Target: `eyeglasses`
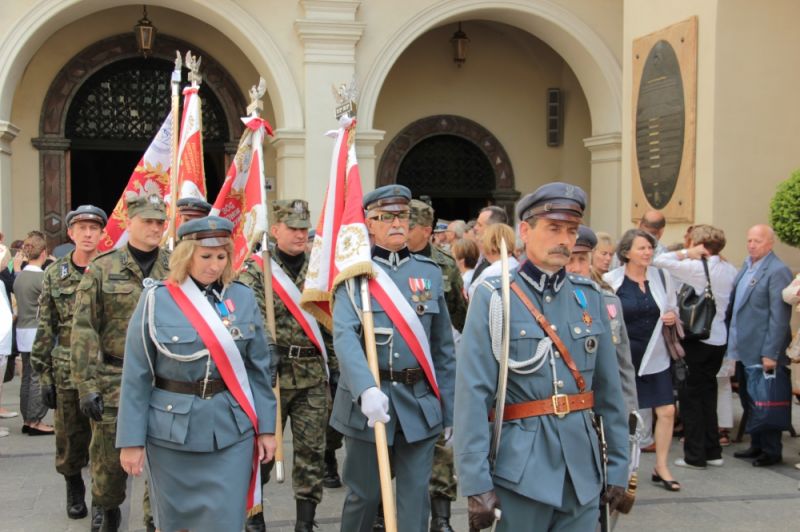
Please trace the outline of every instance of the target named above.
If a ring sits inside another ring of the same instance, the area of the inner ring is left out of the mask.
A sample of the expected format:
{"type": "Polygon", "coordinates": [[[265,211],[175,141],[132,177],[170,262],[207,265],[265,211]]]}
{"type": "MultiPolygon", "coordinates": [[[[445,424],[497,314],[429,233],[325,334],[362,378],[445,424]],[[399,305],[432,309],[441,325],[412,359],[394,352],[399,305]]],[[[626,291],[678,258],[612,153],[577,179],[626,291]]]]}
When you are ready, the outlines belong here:
{"type": "Polygon", "coordinates": [[[393,223],[394,220],[397,219],[402,221],[410,219],[410,212],[406,211],[393,213],[389,212],[382,212],[369,218],[373,220],[378,220],[384,222],[393,223]]]}

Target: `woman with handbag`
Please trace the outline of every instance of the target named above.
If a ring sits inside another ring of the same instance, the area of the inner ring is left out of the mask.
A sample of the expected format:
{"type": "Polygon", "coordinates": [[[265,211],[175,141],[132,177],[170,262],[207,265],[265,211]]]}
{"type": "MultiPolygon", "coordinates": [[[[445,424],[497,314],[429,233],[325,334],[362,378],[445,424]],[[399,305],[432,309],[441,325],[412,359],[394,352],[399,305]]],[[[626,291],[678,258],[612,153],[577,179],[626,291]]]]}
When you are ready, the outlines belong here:
{"type": "Polygon", "coordinates": [[[695,469],[705,469],[707,465],[719,466],[723,464],[718,428],[717,407],[717,375],[720,370],[726,350],[727,334],[724,318],[737,271],[735,267],[721,258],[719,254],[726,244],[724,231],[710,225],[695,225],[689,235],[689,246],[683,250],[662,254],[654,260],[654,265],[667,271],[677,283],[684,284],[677,295],[686,338],[683,343],[688,371],[688,378],[685,386],[680,389],[678,395],[684,427],[684,457],[676,460],[674,465],[695,469]]]}
{"type": "Polygon", "coordinates": [[[672,436],[675,412],[670,364],[671,359],[662,332],[662,327],[674,325],[677,321],[676,300],[670,277],[651,265],[656,244],[653,236],[639,229],[631,229],[624,234],[618,243],[617,256],[622,266],[607,273],[603,278],[613,289],[622,303],[623,317],[628,333],[632,360],[637,373],[636,379],[639,408],[653,408],[657,419],[655,428],[656,466],[651,479],[669,491],[680,491],[680,485],[672,476],[667,462],[672,436]]]}

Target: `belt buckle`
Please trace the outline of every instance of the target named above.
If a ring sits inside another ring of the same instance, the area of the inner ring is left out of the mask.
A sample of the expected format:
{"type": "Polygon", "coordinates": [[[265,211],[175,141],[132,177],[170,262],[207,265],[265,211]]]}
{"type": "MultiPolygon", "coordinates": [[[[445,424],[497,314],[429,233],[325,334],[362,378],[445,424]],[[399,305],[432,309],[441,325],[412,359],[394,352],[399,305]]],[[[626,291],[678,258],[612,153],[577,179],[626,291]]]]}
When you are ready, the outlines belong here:
{"type": "Polygon", "coordinates": [[[415,384],[414,375],[411,370],[407,369],[403,371],[403,383],[407,385],[413,385],[415,384]]]}
{"type": "Polygon", "coordinates": [[[569,396],[566,394],[556,394],[551,397],[553,408],[554,414],[560,418],[564,417],[571,412],[569,401],[569,396]]]}
{"type": "Polygon", "coordinates": [[[288,354],[287,358],[292,359],[299,358],[300,356],[301,347],[299,346],[294,345],[290,345],[288,350],[288,354]]]}

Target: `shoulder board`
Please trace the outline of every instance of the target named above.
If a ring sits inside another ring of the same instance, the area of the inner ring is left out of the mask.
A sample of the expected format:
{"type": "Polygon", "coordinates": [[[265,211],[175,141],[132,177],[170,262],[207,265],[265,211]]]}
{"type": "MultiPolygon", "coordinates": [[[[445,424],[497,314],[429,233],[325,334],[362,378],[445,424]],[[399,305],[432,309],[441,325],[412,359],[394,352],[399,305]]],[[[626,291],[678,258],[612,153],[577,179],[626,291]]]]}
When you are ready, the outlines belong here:
{"type": "Polygon", "coordinates": [[[497,290],[501,289],[502,282],[500,276],[494,276],[486,279],[481,282],[481,286],[485,286],[491,290],[497,290]]]}
{"type": "Polygon", "coordinates": [[[444,250],[440,248],[436,248],[439,253],[452,260],[455,261],[455,259],[453,255],[444,250]]]}
{"type": "Polygon", "coordinates": [[[94,262],[101,258],[106,257],[117,252],[117,249],[112,249],[106,251],[99,254],[95,257],[89,263],[94,262]]]}
{"type": "Polygon", "coordinates": [[[411,257],[412,257],[421,262],[426,262],[435,265],[437,264],[432,258],[424,256],[419,254],[411,253],[411,257]]]}
{"type": "Polygon", "coordinates": [[[592,287],[595,291],[601,292],[600,288],[595,281],[589,278],[574,274],[568,274],[569,279],[573,284],[577,284],[592,287]]]}

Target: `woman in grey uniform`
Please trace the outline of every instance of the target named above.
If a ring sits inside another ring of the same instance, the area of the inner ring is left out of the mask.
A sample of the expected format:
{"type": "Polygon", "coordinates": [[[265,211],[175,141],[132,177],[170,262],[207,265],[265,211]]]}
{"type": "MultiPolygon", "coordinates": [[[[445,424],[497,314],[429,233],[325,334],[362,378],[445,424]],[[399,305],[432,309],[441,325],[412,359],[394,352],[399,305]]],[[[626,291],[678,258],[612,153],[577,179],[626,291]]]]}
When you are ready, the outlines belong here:
{"type": "Polygon", "coordinates": [[[260,504],[260,481],[253,483],[256,472],[254,452],[262,464],[272,460],[276,444],[274,436],[276,402],[270,386],[270,355],[260,313],[251,289],[232,281],[232,224],[227,219],[211,216],[186,222],[178,229],[179,242],[170,258],[170,278],[145,289],[128,327],[123,370],[116,445],[121,450],[120,461],[127,474],[138,475],[147,467],[155,525],[162,531],[188,530],[201,531],[242,530],[249,507],[260,504]]]}

